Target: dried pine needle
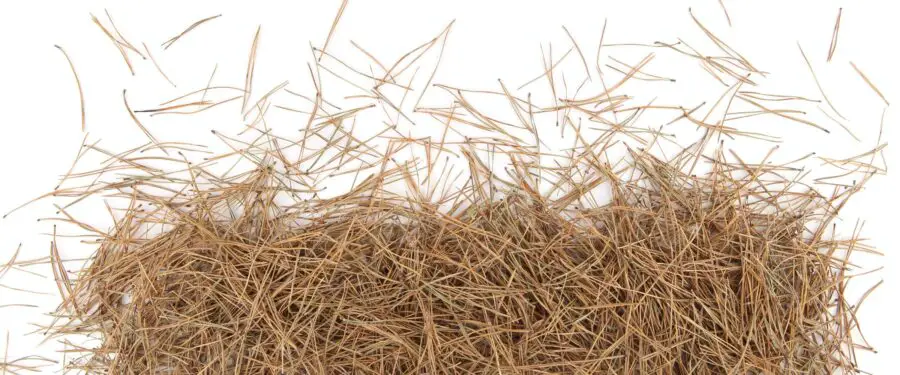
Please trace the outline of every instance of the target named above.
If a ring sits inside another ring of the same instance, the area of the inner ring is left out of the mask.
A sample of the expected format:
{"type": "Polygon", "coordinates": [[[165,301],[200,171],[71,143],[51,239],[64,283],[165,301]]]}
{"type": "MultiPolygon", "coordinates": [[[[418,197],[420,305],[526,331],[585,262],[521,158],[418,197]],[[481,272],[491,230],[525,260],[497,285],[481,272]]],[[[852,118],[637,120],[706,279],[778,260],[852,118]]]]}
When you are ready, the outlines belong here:
{"type": "Polygon", "coordinates": [[[856,65],[856,64],[851,61],[850,64],[853,68],[858,74],[873,91],[883,100],[886,105],[890,105],[890,104],[885,97],[881,92],[874,84],[856,65]]]}
{"type": "Polygon", "coordinates": [[[114,45],[120,53],[122,57],[128,68],[131,75],[135,75],[132,63],[124,47],[125,44],[112,35],[101,23],[94,15],[91,15],[93,21],[109,39],[114,45]]]}
{"type": "Polygon", "coordinates": [[[853,138],[858,142],[862,141],[844,124],[832,116],[823,109],[820,107],[816,107],[819,111],[833,122],[843,129],[853,138]]]}
{"type": "Polygon", "coordinates": [[[440,49],[438,53],[437,61],[434,65],[434,69],[426,82],[423,90],[413,107],[414,108],[418,108],[429,86],[430,87],[439,67],[442,60],[445,47],[452,27],[456,20],[450,22],[443,32],[443,38],[440,49]]]}
{"type": "Polygon", "coordinates": [[[726,18],[727,22],[729,26],[732,26],[732,24],[730,16],[726,7],[723,0],[718,0],[720,6],[726,18]]]}
{"type": "MultiPolygon", "coordinates": [[[[5,344],[3,358],[0,362],[0,370],[4,375],[9,374],[21,374],[27,372],[42,372],[46,367],[59,362],[38,356],[27,356],[10,360],[9,356],[10,342],[9,332],[7,331],[5,340],[5,344]]],[[[20,305],[14,304],[12,305],[0,305],[0,308],[5,307],[30,307],[30,305],[20,305]]]]}
{"type": "Polygon", "coordinates": [[[544,78],[552,77],[552,72],[576,47],[572,47],[561,57],[556,61],[552,63],[549,67],[545,64],[544,65],[545,70],[541,74],[519,86],[516,90],[520,90],[537,81],[544,78]]]}
{"type": "Polygon", "coordinates": [[[115,24],[108,10],[104,9],[105,14],[106,14],[111,26],[116,34],[117,38],[113,38],[117,43],[131,51],[139,55],[143,59],[147,59],[141,52],[122,35],[115,24]]]}
{"type": "Polygon", "coordinates": [[[570,40],[573,44],[573,46],[576,50],[583,64],[585,71],[587,77],[590,78],[591,76],[590,70],[587,63],[586,59],[583,53],[576,40],[565,26],[561,26],[570,40]]]}
{"type": "Polygon", "coordinates": [[[54,45],[62,52],[66,59],[74,76],[79,95],[79,99],[81,112],[81,129],[83,132],[86,131],[86,121],[85,104],[83,91],[80,80],[76,71],[73,63],[67,52],[59,45],[54,45]]]}
{"type": "Polygon", "coordinates": [[[839,8],[839,10],[835,24],[827,57],[827,61],[830,62],[832,59],[837,47],[838,40],[838,36],[840,25],[842,13],[842,8],[839,8]]]}
{"type": "Polygon", "coordinates": [[[320,55],[318,59],[320,63],[323,56],[331,39],[344,12],[348,4],[349,0],[343,0],[335,16],[331,27],[329,31],[325,41],[322,47],[320,55]]]}
{"type": "Polygon", "coordinates": [[[840,117],[846,120],[846,119],[835,107],[826,94],[820,83],[810,62],[802,48],[798,42],[797,46],[809,70],[820,93],[825,101],[832,110],[836,114],[840,117]]]}
{"type": "MultiPolygon", "coordinates": [[[[122,93],[124,105],[129,115],[133,121],[149,140],[153,143],[158,145],[159,143],[156,138],[152,135],[140,121],[137,117],[135,113],[129,105],[127,98],[127,90],[123,89],[122,93]]],[[[161,150],[168,154],[165,149],[161,147],[161,150]]]]}
{"type": "Polygon", "coordinates": [[[162,77],[174,87],[178,87],[177,86],[164,72],[150,52],[149,49],[145,43],[142,43],[143,46],[147,54],[147,55],[162,77]]]}
{"type": "Polygon", "coordinates": [[[202,24],[220,17],[223,15],[219,14],[217,15],[208,17],[195,22],[189,26],[184,30],[180,33],[169,39],[160,45],[165,51],[169,48],[182,37],[186,34],[202,24]]]}
{"type": "Polygon", "coordinates": [[[261,26],[257,28],[257,29],[251,46],[245,78],[244,91],[242,102],[241,112],[244,113],[246,109],[251,93],[254,70],[255,70],[256,53],[258,45],[261,28],[261,26]]]}
{"type": "Polygon", "coordinates": [[[218,64],[216,64],[210,76],[206,86],[202,92],[201,99],[199,100],[204,101],[209,90],[218,68],[218,64]]]}

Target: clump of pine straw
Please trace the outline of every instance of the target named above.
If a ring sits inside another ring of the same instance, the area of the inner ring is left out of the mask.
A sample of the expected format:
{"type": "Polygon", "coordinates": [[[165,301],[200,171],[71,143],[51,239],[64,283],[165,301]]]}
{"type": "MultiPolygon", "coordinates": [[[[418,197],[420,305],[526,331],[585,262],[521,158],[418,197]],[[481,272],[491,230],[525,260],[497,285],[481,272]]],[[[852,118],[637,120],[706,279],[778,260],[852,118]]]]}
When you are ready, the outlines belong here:
{"type": "Polygon", "coordinates": [[[316,92],[307,97],[277,86],[254,103],[250,98],[259,30],[253,39],[245,88],[208,87],[167,102],[159,109],[127,110],[152,143],[116,154],[86,142],[77,157],[96,152],[106,158],[102,167],[67,174],[64,179],[92,179],[91,184],[55,190],[52,195],[75,200],[59,209],[67,221],[99,237],[97,253],[71,280],[53,241],[50,259],[63,299],[49,332],[53,338],[84,334],[96,340],[83,344],[67,341],[68,351],[84,354],[67,366],[96,373],[449,374],[658,374],[828,373],[857,370],[854,350],[871,349],[858,333],[857,304],[844,296],[853,251],[874,252],[853,235],[847,240],[833,239],[832,225],[843,205],[871,176],[885,171],[873,164],[884,145],[849,159],[819,158],[843,174],[816,180],[829,188],[811,187],[802,166],[761,160],[746,162],[717,142],[725,138],[775,139],[771,134],[742,131],[728,121],[757,116],[778,117],[828,132],[795,110],[767,108],[773,103],[819,101],[740,89],[766,76],[697,21],[697,25],[719,50],[708,56],[678,43],[650,45],[696,61],[728,89],[703,118],[695,113],[701,106],[643,104],[621,92],[630,79],[672,82],[646,72],[652,53],[633,67],[624,63],[618,83],[597,68],[596,80],[582,55],[584,93],[569,94],[554,70],[565,57],[544,62],[553,97],[543,105],[513,93],[501,82],[497,91],[465,90],[428,82],[422,92],[409,95],[416,69],[408,69],[428,51],[442,49],[451,28],[389,65],[374,60],[383,72],[361,73],[322,48],[310,69],[316,92]],[[213,132],[234,151],[191,163],[189,156],[208,151],[193,144],[161,141],[151,136],[136,116],[191,114],[239,100],[251,142],[213,132]],[[651,150],[672,139],[658,124],[638,127],[638,119],[647,110],[678,114],[676,120],[704,129],[698,141],[670,158],[651,150]],[[117,222],[108,232],[80,222],[66,211],[72,205],[96,194],[126,200],[127,206],[108,209],[117,222]],[[322,73],[341,64],[352,71],[342,80],[367,93],[349,97],[356,107],[332,105],[320,90],[322,73]],[[299,139],[276,136],[263,119],[269,106],[306,114],[299,139]],[[397,129],[413,124],[403,100],[415,101],[415,113],[437,119],[443,126],[442,137],[414,137],[397,129]],[[539,135],[550,117],[576,140],[562,155],[547,149],[539,135]],[[387,114],[384,129],[368,139],[354,131],[358,115],[378,106],[387,114]],[[473,104],[475,94],[508,100],[515,119],[505,122],[473,104]],[[448,107],[418,106],[426,90],[442,90],[454,97],[448,107]],[[311,102],[303,111],[273,104],[281,90],[311,102]],[[347,190],[325,197],[322,184],[355,175],[347,190]],[[252,163],[252,168],[214,172],[213,164],[230,158],[252,163]],[[454,177],[447,157],[458,156],[465,170],[454,177]],[[240,96],[212,99],[223,90],[240,91],[240,96]],[[846,176],[859,176],[852,185],[836,182],[846,176]],[[102,174],[114,171],[121,178],[101,180],[102,174]],[[401,160],[401,151],[413,151],[411,160],[401,160]]]}
{"type": "Polygon", "coordinates": [[[467,209],[445,212],[415,199],[397,196],[379,187],[404,170],[392,169],[338,198],[285,206],[276,199],[281,188],[272,169],[262,169],[223,190],[200,192],[162,215],[129,210],[78,280],[64,309],[77,318],[61,332],[99,332],[103,339],[84,366],[89,369],[144,373],[168,369],[180,373],[651,373],[820,373],[853,368],[851,329],[856,325],[840,293],[846,257],[855,242],[828,240],[821,230],[807,231],[833,219],[835,202],[851,194],[825,198],[810,191],[788,192],[793,182],[764,167],[738,168],[716,158],[712,172],[703,177],[690,177],[671,164],[633,152],[633,170],[641,177],[612,183],[613,200],[607,205],[570,212],[557,209],[558,203],[536,194],[524,178],[498,198],[472,188],[455,193],[473,199],[467,209]],[[138,245],[130,236],[147,220],[165,220],[173,229],[138,245]]]}

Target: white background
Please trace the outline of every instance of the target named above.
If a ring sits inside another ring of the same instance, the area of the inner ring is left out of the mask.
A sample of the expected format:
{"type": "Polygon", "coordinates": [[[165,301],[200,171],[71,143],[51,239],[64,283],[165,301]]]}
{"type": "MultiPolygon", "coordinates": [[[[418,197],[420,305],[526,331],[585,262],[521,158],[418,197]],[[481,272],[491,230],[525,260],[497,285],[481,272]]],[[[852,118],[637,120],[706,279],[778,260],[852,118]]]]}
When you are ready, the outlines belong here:
{"type": "MultiPolygon", "coordinates": [[[[322,46],[340,2],[211,1],[95,2],[14,1],[0,7],[0,211],[4,212],[53,188],[70,165],[82,139],[79,103],[70,68],[54,44],[62,45],[72,57],[85,90],[89,140],[101,139],[109,149],[122,150],[146,141],[121,106],[121,89],[128,88],[132,107],[148,107],[191,90],[204,87],[214,66],[218,64],[216,83],[242,86],[249,46],[257,25],[262,27],[255,88],[262,92],[287,79],[296,90],[310,93],[307,76],[309,45],[322,46]],[[137,76],[130,76],[115,48],[89,19],[92,12],[105,22],[104,8],[108,8],[121,32],[136,46],[143,40],[178,88],[166,84],[151,63],[134,59],[137,76]],[[164,53],[158,45],[198,19],[221,13],[223,17],[199,27],[164,53]]],[[[891,1],[725,1],[734,26],[729,27],[717,0],[677,1],[351,1],[327,50],[340,56],[351,54],[350,39],[388,61],[439,33],[449,21],[456,19],[436,82],[467,88],[496,88],[497,77],[515,88],[542,71],[540,46],[553,44],[556,57],[572,45],[561,28],[565,24],[585,50],[586,59],[592,63],[604,20],[608,21],[605,43],[704,40],[688,14],[689,7],[708,26],[761,69],[772,73],[770,88],[813,98],[820,97],[796,46],[802,44],[829,96],[862,142],[856,142],[827,120],[820,120],[833,131],[828,135],[782,122],[742,122],[781,137],[791,157],[813,152],[845,157],[874,147],[884,104],[853,71],[848,62],[855,61],[889,99],[900,101],[896,45],[898,5],[891,1]],[[833,62],[825,62],[835,18],[839,7],[844,8],[838,47],[833,62]]],[[[892,245],[897,243],[895,177],[890,175],[874,179],[842,214],[841,233],[848,234],[858,218],[867,221],[863,235],[887,255],[859,260],[867,268],[885,266],[869,283],[884,279],[884,283],[867,301],[859,316],[865,334],[880,354],[859,353],[861,369],[878,374],[894,374],[899,363],[900,259],[892,245]]],[[[36,353],[59,359],[54,342],[37,348],[41,338],[28,323],[48,321],[45,315],[54,309],[55,289],[51,281],[12,271],[2,284],[49,293],[37,297],[0,288],[0,305],[23,302],[41,306],[33,309],[0,308],[0,335],[10,332],[9,358],[36,353]]],[[[51,203],[43,200],[0,221],[0,264],[22,243],[22,258],[29,259],[48,255],[50,225],[36,219],[55,215],[51,203]]],[[[218,117],[214,115],[143,122],[159,139],[215,144],[209,129],[238,129],[234,113],[218,117]]],[[[702,74],[678,85],[650,84],[647,90],[664,99],[683,96],[686,107],[695,98],[715,99],[723,89],[702,74]]],[[[700,69],[670,56],[656,58],[648,70],[661,75],[679,76],[683,69],[700,69]]],[[[897,115],[889,108],[885,117],[885,140],[894,144],[897,115]]],[[[582,72],[577,56],[569,56],[567,68],[575,78],[582,72]]],[[[89,249],[72,246],[65,256],[89,256],[89,249]]],[[[752,153],[771,148],[754,143],[743,150],[752,153]]],[[[888,166],[896,166],[895,153],[888,147],[888,166]]],[[[626,50],[609,54],[642,57],[626,50]]],[[[50,275],[49,266],[29,268],[50,275]]],[[[296,116],[288,128],[306,121],[296,116]]],[[[545,91],[545,87],[530,86],[528,90],[545,91]]],[[[93,214],[102,221],[105,213],[93,214]]]]}

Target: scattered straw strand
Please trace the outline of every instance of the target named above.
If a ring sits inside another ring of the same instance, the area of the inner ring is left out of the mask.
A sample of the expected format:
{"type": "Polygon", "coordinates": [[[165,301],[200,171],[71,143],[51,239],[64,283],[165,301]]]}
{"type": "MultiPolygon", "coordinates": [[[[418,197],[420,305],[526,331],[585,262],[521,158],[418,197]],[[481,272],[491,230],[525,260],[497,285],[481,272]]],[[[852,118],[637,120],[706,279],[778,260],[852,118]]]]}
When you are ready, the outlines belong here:
{"type": "Polygon", "coordinates": [[[324,43],[321,50],[320,55],[318,59],[321,62],[323,56],[331,39],[344,12],[348,4],[349,0],[342,0],[341,4],[335,16],[324,43]]]}
{"type": "Polygon", "coordinates": [[[241,113],[245,112],[250,97],[252,86],[253,76],[255,69],[256,56],[259,39],[261,28],[261,26],[259,26],[254,36],[249,55],[247,69],[245,77],[244,92],[242,102],[241,113]]]}
{"type": "Polygon", "coordinates": [[[189,26],[184,30],[180,33],[169,39],[160,45],[166,50],[179,40],[186,34],[202,24],[220,17],[223,15],[219,14],[217,15],[208,17],[195,22],[189,26]]]}
{"type": "Polygon", "coordinates": [[[82,132],[86,131],[86,118],[85,103],[83,91],[79,77],[75,68],[74,64],[71,59],[67,52],[59,45],[55,45],[64,55],[69,65],[75,79],[77,89],[78,89],[81,114],[81,128],[82,132]]]}
{"type": "Polygon", "coordinates": [[[836,19],[832,37],[831,40],[830,46],[828,51],[827,60],[829,62],[831,61],[836,50],[837,45],[838,41],[838,36],[840,25],[842,13],[842,8],[839,8],[838,14],[836,19]]]}
{"type": "Polygon", "coordinates": [[[883,100],[886,105],[891,105],[882,93],[874,84],[856,65],[856,64],[851,61],[850,64],[853,68],[858,74],[873,91],[883,100]]]}
{"type": "Polygon", "coordinates": [[[825,92],[821,85],[809,59],[807,57],[805,53],[799,43],[797,43],[798,48],[809,70],[820,93],[825,101],[832,110],[840,117],[846,120],[846,118],[838,111],[825,93],[825,92]]]}

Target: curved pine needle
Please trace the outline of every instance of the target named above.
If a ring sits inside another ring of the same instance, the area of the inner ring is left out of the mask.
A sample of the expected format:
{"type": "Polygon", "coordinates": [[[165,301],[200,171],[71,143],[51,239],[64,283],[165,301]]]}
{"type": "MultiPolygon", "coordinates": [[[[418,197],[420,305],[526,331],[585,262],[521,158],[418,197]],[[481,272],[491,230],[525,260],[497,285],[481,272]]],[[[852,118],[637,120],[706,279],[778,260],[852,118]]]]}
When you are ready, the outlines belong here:
{"type": "Polygon", "coordinates": [[[577,52],[583,64],[588,80],[591,76],[590,70],[586,61],[586,59],[576,40],[565,26],[562,27],[564,31],[569,38],[577,52]]]}
{"type": "Polygon", "coordinates": [[[835,24],[831,41],[829,48],[827,58],[828,63],[831,61],[836,50],[837,45],[838,41],[838,36],[840,25],[842,13],[842,8],[839,8],[839,10],[835,24]]]}
{"type": "Polygon", "coordinates": [[[252,86],[253,76],[255,68],[256,54],[261,28],[259,25],[256,32],[251,46],[245,78],[244,93],[242,102],[241,113],[245,112],[250,97],[252,86]]]}
{"type": "Polygon", "coordinates": [[[846,119],[835,107],[826,94],[820,83],[810,62],[802,48],[798,42],[797,44],[798,48],[803,58],[807,65],[809,70],[820,93],[825,101],[834,112],[836,114],[840,117],[846,120],[846,119]]]}
{"type": "Polygon", "coordinates": [[[78,90],[80,103],[81,115],[81,130],[84,132],[86,129],[86,122],[85,103],[83,91],[80,80],[77,73],[73,63],[67,52],[59,45],[54,46],[61,51],[65,57],[75,78],[76,84],[78,90]]]}
{"type": "Polygon", "coordinates": [[[119,44],[137,54],[143,59],[147,59],[141,52],[122,35],[115,24],[108,10],[104,9],[105,14],[106,14],[111,26],[116,34],[117,38],[114,38],[119,44]]]}
{"type": "Polygon", "coordinates": [[[186,28],[185,30],[164,42],[160,45],[165,51],[172,46],[172,45],[186,34],[202,24],[220,17],[223,15],[219,14],[217,15],[208,17],[195,22],[186,28]]]}
{"type": "Polygon", "coordinates": [[[145,43],[142,43],[143,46],[147,54],[147,55],[162,77],[174,87],[178,87],[177,86],[164,72],[150,52],[149,49],[145,43]]]}
{"type": "Polygon", "coordinates": [[[100,22],[93,14],[91,16],[93,21],[101,30],[115,46],[119,52],[127,66],[131,75],[135,75],[135,73],[130,59],[126,51],[123,47],[124,44],[113,36],[100,22]]]}
{"type": "MultiPolygon", "coordinates": [[[[140,121],[137,117],[135,113],[131,108],[127,100],[127,90],[123,88],[123,102],[126,109],[129,115],[133,121],[149,140],[153,143],[159,146],[159,143],[156,138],[152,135],[140,121]]],[[[160,148],[167,156],[168,154],[165,148],[160,148]]]]}
{"type": "Polygon", "coordinates": [[[732,26],[732,22],[730,16],[726,7],[723,0],[718,0],[718,1],[723,12],[726,18],[727,22],[730,28],[732,26]]]}
{"type": "Polygon", "coordinates": [[[848,128],[848,127],[825,111],[825,110],[818,106],[817,105],[817,109],[824,115],[844,130],[854,139],[858,142],[862,141],[848,128]]]}

